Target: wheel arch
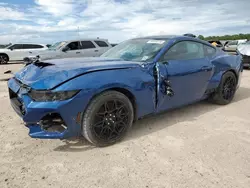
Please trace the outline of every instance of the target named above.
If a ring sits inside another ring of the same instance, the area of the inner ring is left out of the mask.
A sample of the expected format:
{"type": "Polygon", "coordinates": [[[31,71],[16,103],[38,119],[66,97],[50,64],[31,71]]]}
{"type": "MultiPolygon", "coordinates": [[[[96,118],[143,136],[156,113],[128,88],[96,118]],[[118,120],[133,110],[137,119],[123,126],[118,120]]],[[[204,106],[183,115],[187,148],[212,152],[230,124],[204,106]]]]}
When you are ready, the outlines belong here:
{"type": "Polygon", "coordinates": [[[227,73],[228,72],[232,72],[235,76],[238,84],[238,76],[237,72],[233,69],[228,69],[230,70],[225,71],[223,74],[221,78],[223,77],[223,75],[227,73]]]}
{"type": "Polygon", "coordinates": [[[110,91],[116,91],[121,93],[125,95],[130,101],[133,107],[134,113],[134,121],[138,119],[137,115],[137,111],[138,109],[135,95],[128,89],[123,87],[117,87],[113,86],[115,87],[111,87],[100,90],[91,97],[88,103],[88,106],[92,100],[96,97],[100,95],[105,92],[110,91]]]}
{"type": "Polygon", "coordinates": [[[7,56],[9,62],[9,59],[10,61],[8,54],[4,53],[0,53],[0,56],[3,55],[7,56]]]}
{"type": "Polygon", "coordinates": [[[119,87],[113,87],[115,88],[111,88],[104,91],[108,91],[113,90],[119,92],[123,94],[129,99],[132,104],[134,112],[134,120],[138,119],[137,118],[137,105],[135,96],[132,94],[132,92],[127,89],[119,87]]]}

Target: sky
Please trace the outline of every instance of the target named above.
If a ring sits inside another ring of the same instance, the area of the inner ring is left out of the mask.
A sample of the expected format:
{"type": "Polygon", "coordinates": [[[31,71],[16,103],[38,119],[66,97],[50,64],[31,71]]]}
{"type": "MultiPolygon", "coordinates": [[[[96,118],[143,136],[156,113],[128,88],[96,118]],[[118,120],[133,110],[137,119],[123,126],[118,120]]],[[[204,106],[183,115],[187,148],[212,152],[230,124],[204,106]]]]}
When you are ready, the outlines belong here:
{"type": "Polygon", "coordinates": [[[76,39],[93,38],[99,37],[107,39],[113,43],[117,43],[135,37],[151,35],[165,35],[192,33],[197,35],[201,34],[205,36],[244,33],[250,33],[250,0],[149,0],[0,0],[0,44],[12,42],[23,42],[52,43],[59,41],[76,39]]]}

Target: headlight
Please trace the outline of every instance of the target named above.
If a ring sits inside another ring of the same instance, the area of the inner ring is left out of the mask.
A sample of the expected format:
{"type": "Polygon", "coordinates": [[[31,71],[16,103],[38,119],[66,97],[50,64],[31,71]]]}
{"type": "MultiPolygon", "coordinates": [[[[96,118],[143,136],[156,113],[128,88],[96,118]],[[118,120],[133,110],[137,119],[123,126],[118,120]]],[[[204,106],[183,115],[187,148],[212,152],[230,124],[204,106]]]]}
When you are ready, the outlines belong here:
{"type": "Polygon", "coordinates": [[[80,90],[66,91],[53,92],[51,91],[45,91],[31,90],[28,94],[34,101],[43,102],[56,101],[60,101],[69,99],[76,95],[80,90]]]}

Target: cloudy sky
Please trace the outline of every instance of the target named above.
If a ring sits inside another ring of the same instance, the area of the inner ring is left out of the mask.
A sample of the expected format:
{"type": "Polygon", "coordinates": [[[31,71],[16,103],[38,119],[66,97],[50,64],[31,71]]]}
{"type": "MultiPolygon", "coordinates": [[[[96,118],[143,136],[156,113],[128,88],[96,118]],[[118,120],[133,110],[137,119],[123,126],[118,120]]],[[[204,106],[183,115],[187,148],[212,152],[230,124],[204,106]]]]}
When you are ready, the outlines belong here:
{"type": "Polygon", "coordinates": [[[209,35],[219,35],[241,33],[250,33],[250,0],[148,0],[0,0],[0,43],[19,42],[31,42],[52,43],[58,41],[70,39],[96,37],[106,38],[113,42],[118,42],[133,37],[157,34],[181,34],[189,32],[196,34],[209,35]]]}

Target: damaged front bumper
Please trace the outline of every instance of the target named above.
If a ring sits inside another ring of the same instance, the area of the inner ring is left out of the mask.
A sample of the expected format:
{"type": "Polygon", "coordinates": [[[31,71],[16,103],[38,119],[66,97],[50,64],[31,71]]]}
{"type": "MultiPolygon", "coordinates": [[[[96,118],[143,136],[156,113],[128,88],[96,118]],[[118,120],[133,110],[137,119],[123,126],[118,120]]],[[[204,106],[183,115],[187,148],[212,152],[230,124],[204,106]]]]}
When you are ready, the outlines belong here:
{"type": "Polygon", "coordinates": [[[8,81],[9,93],[11,104],[13,108],[16,112],[23,120],[27,128],[29,128],[29,136],[33,138],[48,139],[64,139],[81,135],[81,117],[83,111],[87,105],[87,101],[80,97],[75,96],[74,98],[67,100],[63,101],[43,102],[36,102],[31,99],[28,94],[27,88],[24,87],[13,78],[8,81]]]}

